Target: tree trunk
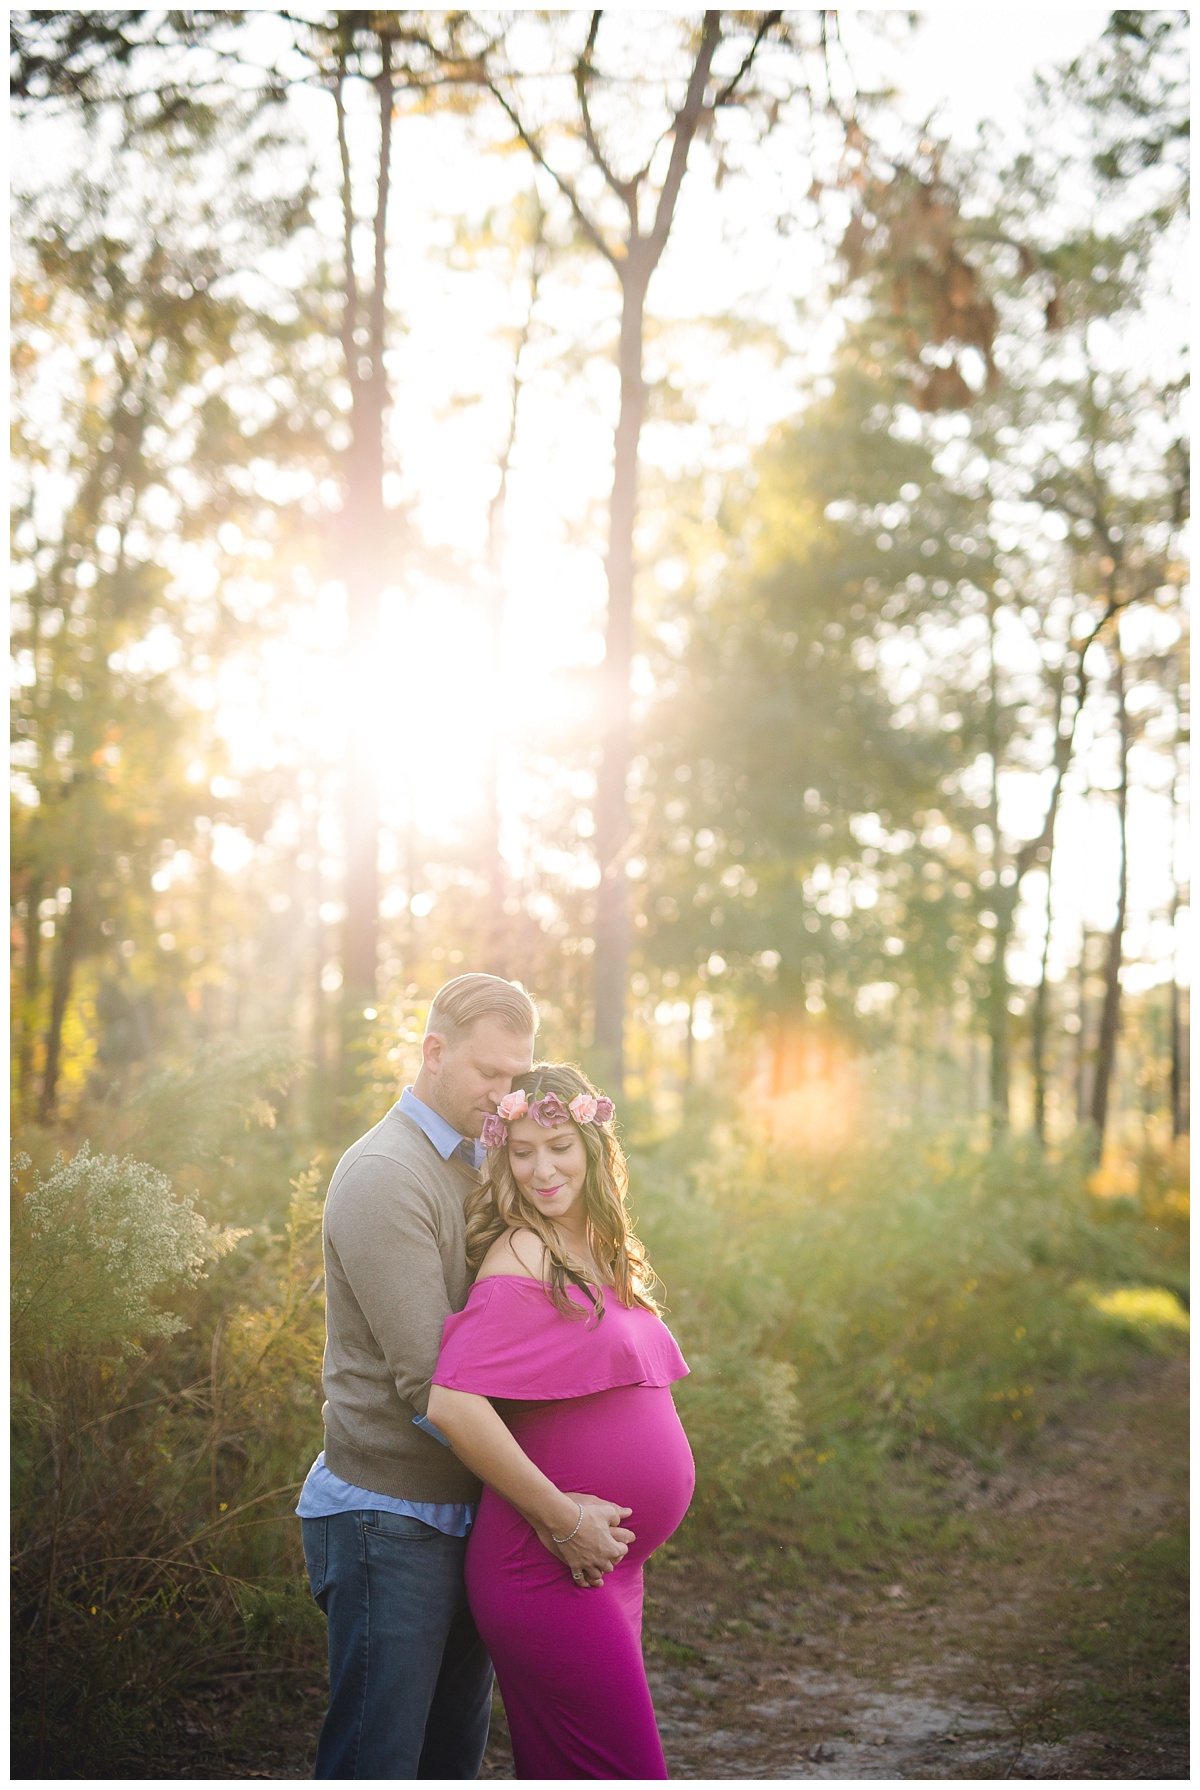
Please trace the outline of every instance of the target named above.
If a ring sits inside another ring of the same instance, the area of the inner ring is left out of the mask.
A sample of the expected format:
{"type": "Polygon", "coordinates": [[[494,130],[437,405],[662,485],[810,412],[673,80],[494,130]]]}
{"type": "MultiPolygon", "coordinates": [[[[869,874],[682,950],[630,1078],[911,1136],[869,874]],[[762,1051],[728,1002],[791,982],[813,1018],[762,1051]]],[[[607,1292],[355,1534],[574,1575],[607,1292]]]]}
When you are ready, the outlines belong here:
{"type": "Polygon", "coordinates": [[[1018,855],[1018,891],[1024,875],[1037,862],[1044,862],[1047,879],[1044,936],[1038,983],[1031,1018],[1031,1062],[1034,1098],[1034,1128],[1039,1143],[1044,1146],[1046,1139],[1046,1100],[1047,1090],[1046,1039],[1049,996],[1048,967],[1053,914],[1053,865],[1056,825],[1064,776],[1072,755],[1075,734],[1086,690],[1081,652],[1078,662],[1078,694],[1068,731],[1064,733],[1063,720],[1068,662],[1063,665],[1056,680],[1055,723],[1055,744],[1052,787],[1040,837],[1026,845],[1018,855]]]}
{"type": "MultiPolygon", "coordinates": [[[[523,383],[522,363],[532,330],[542,277],[545,251],[544,216],[535,186],[533,193],[535,228],[531,249],[528,303],[514,350],[507,431],[500,459],[498,486],[488,510],[487,549],[488,587],[485,608],[493,688],[499,691],[506,596],[503,567],[507,497],[513,452],[515,448],[523,383]]],[[[496,703],[484,770],[484,855],[488,894],[484,969],[501,976],[509,976],[509,925],[504,906],[508,895],[508,874],[501,848],[501,744],[498,725],[503,706],[496,703]]]]}
{"type": "Polygon", "coordinates": [[[197,882],[198,898],[198,934],[206,958],[199,991],[197,1030],[201,1043],[208,1044],[219,1027],[222,987],[219,971],[214,972],[213,966],[219,964],[221,957],[220,943],[214,920],[216,886],[219,874],[212,861],[213,834],[210,826],[207,831],[198,834],[195,849],[198,862],[197,882]]]}
{"type": "MultiPolygon", "coordinates": [[[[593,977],[593,1031],[598,1073],[616,1094],[623,1082],[623,1023],[631,928],[625,864],[629,841],[627,778],[632,745],[630,685],[633,644],[633,537],[636,514],[637,456],[646,398],[642,369],[644,311],[648,285],[668,242],[692,143],[706,113],[705,98],[713,62],[722,34],[722,14],[706,11],[684,99],[661,141],[672,144],[650,230],[644,231],[639,194],[651,171],[649,163],[630,179],[621,179],[607,160],[591,119],[589,89],[595,75],[592,59],[602,14],[593,12],[587,44],[574,69],[581,124],[589,161],[625,206],[629,230],[618,243],[587,212],[574,185],[549,163],[538,133],[523,122],[516,104],[494,79],[487,83],[526,147],[566,197],[586,238],[606,259],[620,281],[622,300],[619,349],[620,409],[614,445],[614,469],[606,566],[609,600],[602,688],[601,747],[595,810],[598,866],[593,977]]],[[[766,12],[737,72],[719,90],[708,109],[727,103],[750,70],[759,47],[782,15],[766,12]]]]}
{"type": "Polygon", "coordinates": [[[32,878],[27,887],[26,897],[27,909],[23,930],[20,1029],[17,1068],[17,1095],[22,1118],[28,1117],[32,1099],[37,1028],[37,1013],[41,982],[41,949],[39,909],[43,885],[32,878]]]}
{"type": "Polygon", "coordinates": [[[1097,1042],[1090,1116],[1093,1133],[1093,1150],[1098,1159],[1103,1149],[1119,1028],[1121,989],[1120,974],[1127,903],[1128,878],[1127,863],[1127,818],[1129,723],[1125,700],[1124,664],[1118,627],[1113,649],[1115,687],[1118,703],[1119,745],[1119,779],[1117,797],[1119,852],[1118,894],[1116,919],[1109,936],[1105,967],[1105,989],[1097,1042]]]}
{"type": "Polygon", "coordinates": [[[594,972],[594,1039],[601,1079],[617,1091],[623,1085],[623,1018],[631,934],[629,886],[625,870],[629,825],[626,783],[632,747],[630,683],[633,653],[634,530],[636,510],[639,439],[645,412],[646,393],[642,372],[644,308],[648,274],[631,267],[622,277],[622,309],[619,352],[620,409],[614,447],[614,468],[607,561],[608,611],[602,684],[601,753],[597,779],[596,844],[600,875],[596,901],[594,972]]]}
{"type": "Polygon", "coordinates": [[[1080,953],[1077,974],[1077,1016],[1079,1023],[1076,1039],[1075,1068],[1075,1089],[1076,1123],[1081,1127],[1086,1123],[1089,1104],[1087,1026],[1088,1019],[1087,1002],[1088,945],[1091,936],[1085,925],[1081,931],[1080,953]]]}
{"type": "Polygon", "coordinates": [[[1170,992],[1170,1015],[1172,1031],[1171,1081],[1172,1133],[1173,1140],[1190,1134],[1189,1042],[1189,1027],[1178,980],[1173,976],[1170,992]]]}
{"type": "Polygon", "coordinates": [[[1187,1027],[1183,1015],[1178,969],[1177,929],[1181,901],[1177,855],[1179,723],[1177,713],[1177,735],[1174,747],[1171,784],[1171,855],[1172,877],[1171,918],[1172,929],[1171,972],[1169,1013],[1170,1033],[1170,1107],[1173,1140],[1188,1135],[1189,1129],[1187,1055],[1187,1027]]]}
{"type": "Polygon", "coordinates": [[[304,903],[308,934],[309,1030],[309,1052],[317,1085],[322,1083],[326,1074],[325,998],[322,980],[325,963],[324,923],[321,916],[322,894],[319,829],[314,815],[312,827],[305,827],[306,848],[310,859],[304,903]]]}
{"type": "Polygon", "coordinates": [[[1010,1124],[1010,1092],[1011,1070],[1009,997],[1010,991],[1006,970],[1007,946],[1011,939],[1015,917],[1017,888],[1000,886],[998,878],[990,893],[997,922],[993,933],[994,954],[990,968],[987,1002],[989,1040],[989,1106],[993,1138],[1006,1134],[1010,1124]]]}
{"type": "Polygon", "coordinates": [[[386,518],[383,499],[383,439],[387,394],[384,354],[386,335],[386,217],[389,192],[393,82],[390,38],[380,35],[382,69],[375,83],[379,97],[380,127],[371,292],[364,307],[353,262],[354,211],[344,108],[345,61],[336,90],[339,148],[341,153],[344,250],[343,350],[351,395],[351,442],[345,461],[344,551],[348,606],[348,725],[344,771],[345,911],[343,938],[343,1078],[349,1068],[348,1055],[363,1026],[363,1010],[376,999],[379,889],[378,855],[379,803],[375,731],[378,719],[373,693],[377,665],[379,608],[384,580],[386,518]]]}
{"type": "MultiPolygon", "coordinates": [[[[507,874],[501,848],[500,761],[499,742],[492,733],[487,747],[483,769],[484,799],[484,872],[487,884],[487,912],[484,928],[484,971],[503,977],[508,977],[508,918],[504,909],[507,896],[507,874]]],[[[487,602],[487,628],[494,689],[498,690],[504,606],[502,589],[494,588],[487,602]]],[[[498,717],[502,706],[496,703],[492,716],[498,717]]]]}
{"type": "Polygon", "coordinates": [[[1044,1147],[1046,1140],[1046,1106],[1047,1084],[1046,1041],[1049,991],[1048,966],[1053,908],[1052,860],[1047,865],[1047,880],[1045,930],[1038,981],[1031,1018],[1031,1057],[1034,1103],[1034,1128],[1038,1143],[1044,1147]]]}
{"type": "Polygon", "coordinates": [[[73,888],[71,901],[59,929],[51,998],[51,1007],[45,1044],[43,1078],[38,1110],[38,1123],[49,1124],[55,1115],[59,1077],[61,1070],[61,1049],[63,1025],[69,1002],[81,936],[82,918],[82,897],[78,888],[73,888]]]}
{"type": "Polygon", "coordinates": [[[996,916],[994,951],[988,984],[987,1011],[990,1048],[989,1105],[992,1140],[1008,1131],[1010,1119],[1010,1081],[1008,989],[1005,958],[1015,912],[1017,888],[1005,889],[1000,882],[1003,864],[999,822],[999,705],[995,651],[996,603],[993,594],[988,596],[989,679],[988,714],[988,745],[991,768],[989,823],[992,836],[991,864],[993,879],[991,899],[996,916]]]}

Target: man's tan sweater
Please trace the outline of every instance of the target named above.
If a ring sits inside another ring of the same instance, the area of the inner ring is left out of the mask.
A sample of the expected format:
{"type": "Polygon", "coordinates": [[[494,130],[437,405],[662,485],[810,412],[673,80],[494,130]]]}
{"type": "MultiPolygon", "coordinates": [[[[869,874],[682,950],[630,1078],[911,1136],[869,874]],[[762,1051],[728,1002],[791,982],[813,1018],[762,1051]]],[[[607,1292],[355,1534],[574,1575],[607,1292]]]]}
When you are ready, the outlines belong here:
{"type": "Polygon", "coordinates": [[[464,1199],[479,1178],[462,1159],[444,1160],[418,1125],[395,1107],[345,1153],[333,1175],[325,1205],[323,1233],[327,1308],[327,1341],[323,1361],[325,1458],[329,1471],[349,1483],[377,1493],[420,1502],[473,1502],[481,1486],[449,1449],[414,1425],[413,1417],[425,1414],[445,1318],[464,1307],[470,1285],[464,1246],[464,1199]]]}

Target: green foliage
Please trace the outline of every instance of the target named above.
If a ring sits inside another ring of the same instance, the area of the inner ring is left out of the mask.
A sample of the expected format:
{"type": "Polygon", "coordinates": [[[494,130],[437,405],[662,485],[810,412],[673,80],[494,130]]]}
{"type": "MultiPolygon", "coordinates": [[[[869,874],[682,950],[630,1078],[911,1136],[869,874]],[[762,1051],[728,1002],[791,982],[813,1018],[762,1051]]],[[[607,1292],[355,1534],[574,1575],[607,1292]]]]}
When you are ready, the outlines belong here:
{"type": "Polygon", "coordinates": [[[1190,135],[1188,92],[1188,18],[1185,11],[1115,9],[1100,42],[1070,64],[1063,83],[1073,98],[1093,114],[1094,143],[1092,161],[1098,175],[1110,188],[1145,170],[1166,173],[1153,221],[1160,229],[1186,208],[1190,187],[1187,152],[1190,135]]]}
{"type": "Polygon", "coordinates": [[[248,1129],[257,1124],[273,1129],[276,1114],[266,1095],[284,1093],[298,1068],[294,1047],[284,1039],[269,1039],[236,1048],[202,1047],[186,1065],[169,1066],[142,1082],[107,1120],[134,1149],[167,1169],[194,1165],[211,1169],[238,1148],[248,1129]]]}
{"type": "MultiPolygon", "coordinates": [[[[179,1316],[156,1305],[161,1294],[198,1283],[205,1262],[224,1256],[246,1232],[212,1227],[194,1210],[191,1198],[176,1199],[169,1176],[135,1159],[92,1155],[86,1141],[71,1160],[61,1160],[46,1178],[36,1177],[29,1191],[13,1200],[15,1233],[12,1244],[13,1350],[20,1361],[49,1349],[131,1352],[146,1338],[169,1336],[184,1327],[179,1316]]],[[[20,1157],[17,1170],[29,1167],[29,1159],[20,1157]]]]}
{"type": "MultiPolygon", "coordinates": [[[[999,176],[988,153],[960,158],[926,136],[911,161],[865,177],[842,251],[857,300],[828,376],[715,505],[710,475],[697,477],[663,529],[667,563],[689,568],[678,599],[659,598],[658,694],[644,721],[642,962],[654,987],[715,993],[724,1011],[765,1017],[771,1034],[809,1013],[856,1044],[923,1032],[922,1053],[944,1014],[960,1034],[986,1025],[991,1052],[989,1100],[1000,1129],[1008,1122],[1019,1017],[1028,1000],[1039,1135],[1046,1131],[1048,969],[1036,996],[1012,986],[1017,931],[1036,937],[1039,909],[1063,926],[1057,893],[1038,887],[1061,842],[1060,801],[1071,765],[1093,762],[1088,723],[1110,729],[1122,658],[1121,734],[1147,742],[1180,730],[1181,651],[1130,647],[1159,626],[1148,610],[1174,608],[1188,463],[1177,406],[1184,373],[1097,359],[1098,339],[1143,312],[1174,244],[1152,207],[1165,179],[1150,178],[1166,134],[1178,151],[1183,62],[1179,23],[1147,15],[1145,34],[1118,15],[1097,52],[1046,82],[1028,150],[999,176]],[[1158,138],[1122,173],[1101,174],[1059,123],[1065,111],[1084,134],[1112,102],[1115,119],[1154,121],[1158,138]],[[1043,802],[1013,834],[1000,791],[1036,772],[1043,802]],[[1158,119],[1150,94],[1172,102],[1158,119]]],[[[1097,1054],[1093,1111],[1099,1116],[1113,1069],[1109,1049],[1097,1054]]],[[[778,1082],[786,1078],[786,1038],[772,1037],[778,1082]]]]}
{"type": "Polygon", "coordinates": [[[846,344],[831,387],[763,451],[745,488],[729,494],[720,520],[728,561],[716,590],[697,590],[683,648],[659,661],[664,695],[651,714],[646,745],[656,803],[648,823],[650,871],[642,936],[649,960],[693,975],[715,948],[726,960],[739,996],[776,1012],[796,1012],[815,993],[844,1026],[856,1028],[855,993],[865,984],[891,981],[899,967],[886,948],[904,942],[904,971],[935,998],[954,978],[968,907],[922,876],[927,861],[952,875],[961,869],[927,846],[904,855],[930,818],[941,819],[954,773],[979,733],[957,691],[939,710],[939,679],[927,676],[920,703],[899,699],[883,658],[925,621],[943,629],[943,644],[988,568],[984,506],[938,472],[934,445],[898,427],[903,388],[885,364],[873,320],[846,344]]]}
{"type": "Polygon", "coordinates": [[[321,1246],[323,1199],[318,1191],[323,1175],[315,1164],[293,1180],[283,1236],[271,1238],[273,1273],[266,1302],[241,1300],[229,1320],[222,1343],[222,1415],[227,1428],[252,1432],[274,1455],[284,1454],[307,1467],[306,1451],[313,1448],[316,1413],[319,1407],[322,1358],[325,1338],[321,1246]]]}

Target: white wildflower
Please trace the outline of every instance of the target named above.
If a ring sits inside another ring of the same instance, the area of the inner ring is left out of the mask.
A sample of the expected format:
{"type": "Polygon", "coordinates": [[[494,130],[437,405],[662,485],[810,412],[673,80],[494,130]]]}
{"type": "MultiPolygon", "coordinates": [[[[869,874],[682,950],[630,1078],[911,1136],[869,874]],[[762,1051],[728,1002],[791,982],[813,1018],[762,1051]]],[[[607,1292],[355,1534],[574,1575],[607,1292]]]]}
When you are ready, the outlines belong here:
{"type": "Polygon", "coordinates": [[[190,1197],[176,1198],[169,1177],[142,1161],[92,1155],[86,1142],[70,1161],[62,1160],[19,1203],[12,1272],[16,1339],[19,1345],[66,1347],[106,1344],[128,1349],[140,1338],[168,1335],[184,1327],[180,1319],[155,1303],[162,1293],[198,1282],[205,1262],[224,1254],[244,1232],[214,1229],[195,1211],[190,1197]]]}

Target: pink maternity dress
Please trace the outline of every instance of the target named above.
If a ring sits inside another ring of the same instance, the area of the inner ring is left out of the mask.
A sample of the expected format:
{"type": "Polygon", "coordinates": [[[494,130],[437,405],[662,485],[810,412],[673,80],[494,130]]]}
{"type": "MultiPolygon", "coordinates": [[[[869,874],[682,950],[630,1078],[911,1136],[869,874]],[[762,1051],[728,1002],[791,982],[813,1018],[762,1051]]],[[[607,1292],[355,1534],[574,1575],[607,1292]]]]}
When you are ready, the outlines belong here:
{"type": "Polygon", "coordinates": [[[526,1454],[566,1493],[589,1492],[631,1509],[636,1542],[600,1588],[579,1587],[516,1509],[486,1487],[466,1551],[466,1585],[471,1611],[494,1663],[509,1724],[518,1779],[663,1779],[667,1774],[641,1653],[643,1564],[681,1522],[693,1494],[694,1465],[669,1386],[689,1371],[665,1324],[650,1310],[624,1307],[609,1289],[598,1321],[584,1292],[569,1287],[569,1296],[589,1313],[586,1322],[560,1314],[540,1281],[499,1275],[476,1283],[463,1310],[447,1319],[434,1383],[491,1398],[526,1454]]]}

